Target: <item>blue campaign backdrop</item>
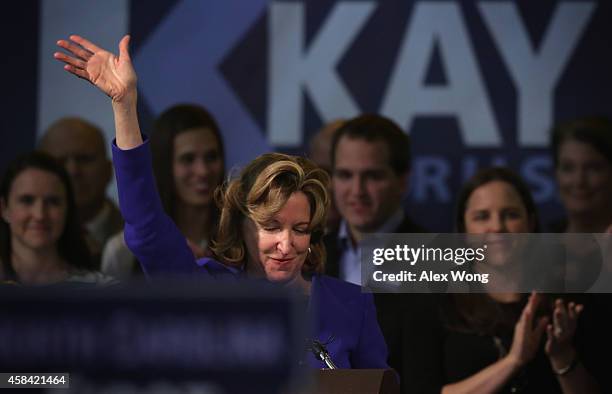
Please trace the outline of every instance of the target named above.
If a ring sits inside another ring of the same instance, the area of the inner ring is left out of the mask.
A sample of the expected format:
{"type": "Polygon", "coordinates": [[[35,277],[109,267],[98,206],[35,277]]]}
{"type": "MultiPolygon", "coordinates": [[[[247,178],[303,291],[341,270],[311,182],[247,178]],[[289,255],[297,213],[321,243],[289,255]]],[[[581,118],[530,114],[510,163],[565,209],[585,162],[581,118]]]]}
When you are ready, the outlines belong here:
{"type": "MultiPolygon", "coordinates": [[[[307,141],[323,123],[365,112],[381,113],[394,119],[410,134],[413,142],[413,167],[406,207],[415,220],[435,231],[451,231],[453,203],[458,188],[478,167],[499,164],[511,166],[525,178],[534,193],[544,224],[562,215],[555,188],[551,157],[547,149],[549,128],[556,122],[590,114],[612,114],[607,98],[612,87],[612,58],[608,53],[612,29],[607,22],[612,14],[609,3],[601,1],[394,1],[270,1],[266,0],[180,1],[159,0],[154,2],[128,1],[129,31],[133,35],[132,55],[139,75],[140,115],[144,130],[149,129],[153,118],[169,106],[180,102],[197,102],[209,108],[219,120],[225,138],[229,168],[239,165],[270,149],[302,155],[307,149],[307,141]]],[[[33,144],[37,126],[30,124],[36,103],[37,90],[29,86],[35,73],[2,63],[4,75],[24,74],[18,92],[28,90],[33,104],[18,105],[10,95],[3,97],[3,109],[20,106],[3,117],[4,135],[3,164],[13,152],[33,144]]],[[[37,41],[35,18],[28,19],[30,40],[37,41]]],[[[37,54],[20,54],[28,67],[37,62],[37,54]]],[[[39,2],[11,6],[26,13],[39,2]]]]}

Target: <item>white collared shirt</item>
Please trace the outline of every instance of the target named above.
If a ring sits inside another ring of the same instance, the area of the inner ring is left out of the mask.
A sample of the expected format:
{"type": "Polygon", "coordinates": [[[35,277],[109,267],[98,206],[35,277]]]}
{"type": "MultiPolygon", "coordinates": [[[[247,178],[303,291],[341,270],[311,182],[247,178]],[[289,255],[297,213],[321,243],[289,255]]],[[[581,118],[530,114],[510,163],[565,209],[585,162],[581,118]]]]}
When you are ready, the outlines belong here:
{"type": "MultiPolygon", "coordinates": [[[[338,241],[342,252],[339,263],[339,273],[340,279],[359,285],[362,285],[361,254],[361,248],[359,244],[354,244],[349,232],[348,223],[344,220],[342,220],[339,227],[338,236],[338,241]]],[[[400,207],[373,233],[393,233],[405,217],[404,210],[400,207]]]]}

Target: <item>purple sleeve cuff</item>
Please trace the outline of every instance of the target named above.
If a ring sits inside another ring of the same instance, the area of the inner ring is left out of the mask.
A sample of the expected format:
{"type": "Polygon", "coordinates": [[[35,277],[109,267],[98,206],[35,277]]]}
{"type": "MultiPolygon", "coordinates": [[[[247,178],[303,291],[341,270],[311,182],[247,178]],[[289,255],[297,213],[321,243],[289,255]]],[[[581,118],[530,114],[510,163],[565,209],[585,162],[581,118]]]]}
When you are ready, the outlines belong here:
{"type": "Polygon", "coordinates": [[[148,140],[145,136],[143,144],[131,149],[121,150],[113,140],[112,147],[112,153],[117,183],[120,209],[125,221],[125,242],[141,264],[145,273],[149,275],[190,273],[196,269],[195,259],[183,236],[174,223],[163,210],[159,195],[156,188],[152,167],[152,160],[148,140]]]}

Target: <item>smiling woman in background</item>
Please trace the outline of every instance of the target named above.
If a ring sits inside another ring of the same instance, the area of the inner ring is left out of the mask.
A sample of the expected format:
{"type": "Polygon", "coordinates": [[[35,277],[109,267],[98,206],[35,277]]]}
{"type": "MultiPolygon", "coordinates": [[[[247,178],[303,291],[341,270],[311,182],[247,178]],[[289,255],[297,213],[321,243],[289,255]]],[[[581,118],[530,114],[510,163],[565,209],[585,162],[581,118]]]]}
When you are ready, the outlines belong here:
{"type": "MultiPolygon", "coordinates": [[[[583,292],[591,287],[600,277],[612,274],[611,262],[603,260],[600,248],[592,233],[612,232],[612,121],[604,117],[587,117],[559,124],[552,131],[551,146],[559,195],[567,217],[550,225],[550,232],[573,233],[573,235],[565,237],[565,243],[567,255],[566,274],[566,290],[576,292],[583,292]]],[[[600,303],[604,298],[590,296],[590,302],[600,303]]]]}
{"type": "MultiPolygon", "coordinates": [[[[182,104],[173,106],[165,111],[156,119],[150,140],[155,180],[164,210],[177,225],[182,234],[186,237],[195,255],[201,257],[205,255],[209,240],[215,232],[219,217],[219,212],[214,201],[214,191],[222,182],[225,170],[223,142],[217,123],[211,114],[201,106],[192,104],[182,104]]],[[[106,244],[102,258],[102,272],[119,279],[127,279],[142,273],[140,265],[126,245],[123,230],[106,244]]]]}
{"type": "MultiPolygon", "coordinates": [[[[576,331],[583,306],[574,302],[568,302],[533,293],[529,296],[513,290],[501,293],[493,281],[488,281],[482,293],[441,295],[439,304],[432,306],[437,312],[419,339],[417,358],[421,360],[419,374],[429,374],[429,381],[417,392],[468,393],[598,393],[597,385],[584,366],[580,357],[585,355],[576,346],[576,331]]],[[[528,188],[520,178],[508,169],[490,168],[479,171],[467,181],[459,195],[455,224],[458,232],[482,235],[500,240],[505,233],[534,233],[539,229],[536,208],[528,188]]],[[[497,270],[512,261],[505,258],[511,255],[504,253],[503,246],[494,263],[497,270]]]]}
{"type": "MultiPolygon", "coordinates": [[[[466,392],[492,392],[507,391],[579,393],[595,391],[594,383],[580,362],[573,342],[579,316],[584,306],[558,299],[549,307],[549,298],[534,294],[527,298],[524,294],[512,292],[498,293],[489,291],[481,294],[456,294],[448,297],[443,320],[447,339],[445,365],[449,384],[443,387],[443,393],[466,392]],[[543,334],[545,343],[543,353],[540,345],[543,334]],[[465,347],[469,343],[472,351],[465,347]]],[[[528,188],[519,177],[509,170],[502,168],[492,168],[478,171],[464,186],[458,198],[456,225],[458,231],[473,234],[533,233],[538,231],[539,226],[535,204],[528,188]]]]}
{"type": "Polygon", "coordinates": [[[9,166],[4,175],[0,188],[2,219],[0,223],[0,280],[20,283],[26,285],[45,285],[69,281],[70,282],[97,283],[104,281],[102,276],[92,270],[92,262],[77,219],[75,204],[68,175],[63,166],[51,157],[43,153],[35,152],[16,158],[9,166]]]}
{"type": "Polygon", "coordinates": [[[609,119],[601,117],[590,117],[576,120],[561,124],[554,128],[552,132],[552,152],[554,160],[559,193],[567,215],[567,219],[553,225],[552,230],[556,232],[583,233],[602,233],[612,228],[612,123],[609,119]]]}

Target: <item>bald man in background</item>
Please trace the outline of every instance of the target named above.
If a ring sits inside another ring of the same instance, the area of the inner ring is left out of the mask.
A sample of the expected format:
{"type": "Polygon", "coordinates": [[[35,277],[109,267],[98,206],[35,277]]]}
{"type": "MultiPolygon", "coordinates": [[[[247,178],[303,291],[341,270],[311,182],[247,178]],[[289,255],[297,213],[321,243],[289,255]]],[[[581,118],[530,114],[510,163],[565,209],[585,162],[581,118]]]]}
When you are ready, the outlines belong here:
{"type": "Polygon", "coordinates": [[[112,178],[112,164],[108,158],[105,139],[100,129],[94,125],[80,118],[70,117],[60,119],[52,124],[47,130],[39,143],[39,148],[55,157],[63,163],[71,179],[80,222],[86,233],[86,237],[95,261],[99,263],[102,249],[108,238],[123,228],[123,219],[117,207],[106,195],[106,190],[112,178]]]}
{"type": "MultiPolygon", "coordinates": [[[[345,119],[337,119],[325,125],[312,137],[310,141],[308,157],[317,165],[328,173],[331,179],[332,173],[332,163],[331,150],[333,138],[336,131],[345,123],[345,119]]],[[[336,207],[333,196],[333,191],[330,183],[329,191],[331,202],[327,217],[326,232],[334,232],[337,228],[340,222],[341,217],[336,207]]]]}

